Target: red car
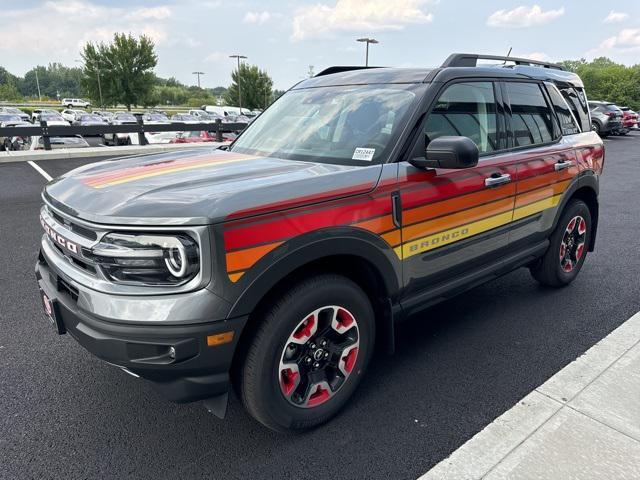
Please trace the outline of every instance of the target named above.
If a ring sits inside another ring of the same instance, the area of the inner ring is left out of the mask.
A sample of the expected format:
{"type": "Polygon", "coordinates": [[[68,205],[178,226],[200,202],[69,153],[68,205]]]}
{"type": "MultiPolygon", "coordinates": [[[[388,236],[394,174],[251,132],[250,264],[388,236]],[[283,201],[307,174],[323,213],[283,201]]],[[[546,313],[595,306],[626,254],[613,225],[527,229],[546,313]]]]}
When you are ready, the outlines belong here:
{"type": "Polygon", "coordinates": [[[215,134],[207,131],[192,131],[188,132],[182,132],[174,139],[169,143],[188,143],[211,142],[215,142],[216,138],[215,134]]]}
{"type": "Polygon", "coordinates": [[[638,128],[638,114],[634,111],[627,107],[619,107],[623,112],[623,127],[629,129],[638,128]]]}

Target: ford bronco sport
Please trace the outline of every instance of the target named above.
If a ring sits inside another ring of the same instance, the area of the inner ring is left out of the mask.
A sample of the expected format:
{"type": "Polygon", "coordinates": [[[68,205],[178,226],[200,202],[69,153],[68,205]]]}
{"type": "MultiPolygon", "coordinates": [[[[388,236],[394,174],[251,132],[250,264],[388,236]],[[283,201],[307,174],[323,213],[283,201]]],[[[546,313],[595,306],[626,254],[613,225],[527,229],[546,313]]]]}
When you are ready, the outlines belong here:
{"type": "Polygon", "coordinates": [[[249,413],[264,425],[279,431],[309,428],[328,420],[349,400],[365,371],[376,341],[392,351],[394,323],[428,306],[525,265],[541,284],[560,288],[574,281],[595,241],[598,218],[598,185],[604,159],[603,142],[591,128],[588,104],[580,78],[556,65],[522,59],[456,54],[437,69],[333,67],[294,86],[250,125],[227,150],[191,150],[107,161],[84,166],[50,182],[44,189],[41,222],[44,230],[36,273],[46,312],[59,334],[67,332],[95,356],[149,381],[169,399],[178,402],[202,400],[212,413],[224,415],[229,387],[233,385],[249,413]],[[477,66],[478,59],[498,60],[500,65],[477,66]]]}

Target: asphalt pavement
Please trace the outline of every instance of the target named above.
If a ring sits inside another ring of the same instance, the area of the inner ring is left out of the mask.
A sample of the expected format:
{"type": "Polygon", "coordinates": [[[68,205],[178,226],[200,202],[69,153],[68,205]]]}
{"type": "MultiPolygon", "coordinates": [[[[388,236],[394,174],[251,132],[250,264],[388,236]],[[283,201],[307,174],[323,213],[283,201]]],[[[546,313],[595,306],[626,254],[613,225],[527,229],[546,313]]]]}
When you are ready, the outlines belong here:
{"type": "MultiPolygon", "coordinates": [[[[175,405],[164,400],[150,386],[93,357],[67,335],[58,337],[44,318],[33,271],[41,230],[38,222],[39,194],[46,180],[27,163],[0,164],[0,478],[235,478],[322,479],[326,478],[411,479],[426,472],[521,399],[640,310],[638,231],[640,223],[640,134],[634,133],[606,141],[605,171],[601,183],[601,211],[596,251],[589,255],[580,276],[571,286],[560,290],[539,287],[524,268],[429,309],[397,327],[397,353],[393,356],[377,355],[349,406],[329,424],[304,434],[284,435],[273,433],[253,421],[233,397],[225,421],[209,415],[201,404],[175,405]]],[[[86,162],[66,159],[38,163],[53,177],[86,162]]]]}

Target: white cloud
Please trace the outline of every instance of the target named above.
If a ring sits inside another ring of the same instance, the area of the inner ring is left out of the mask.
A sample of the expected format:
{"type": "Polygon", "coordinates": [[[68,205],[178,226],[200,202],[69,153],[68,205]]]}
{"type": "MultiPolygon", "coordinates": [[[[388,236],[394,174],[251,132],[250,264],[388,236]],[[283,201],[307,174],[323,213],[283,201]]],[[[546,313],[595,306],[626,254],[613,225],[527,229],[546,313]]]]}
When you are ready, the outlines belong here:
{"type": "Polygon", "coordinates": [[[87,41],[111,41],[115,32],[124,32],[136,35],[146,34],[158,45],[165,44],[169,35],[166,21],[171,15],[171,9],[162,5],[134,10],[123,7],[108,7],[93,3],[89,0],[49,0],[36,7],[28,8],[14,8],[5,12],[11,22],[5,22],[0,30],[0,52],[14,53],[18,51],[23,55],[48,59],[44,61],[61,60],[70,62],[78,58],[80,50],[87,41]]]}
{"type": "Polygon", "coordinates": [[[613,10],[611,10],[608,15],[604,20],[604,23],[619,23],[624,21],[628,19],[629,17],[630,16],[626,13],[622,12],[617,12],[613,10]]]}
{"type": "Polygon", "coordinates": [[[611,55],[613,53],[617,53],[636,52],[640,51],[640,28],[630,28],[621,30],[617,35],[608,38],[601,42],[598,47],[587,52],[587,56],[591,57],[611,55]]]}
{"type": "Polygon", "coordinates": [[[215,51],[217,52],[213,52],[205,57],[203,61],[214,63],[229,59],[229,55],[230,54],[221,52],[215,51]]]}
{"type": "Polygon", "coordinates": [[[490,15],[487,20],[487,25],[492,27],[513,28],[524,28],[546,24],[559,17],[564,15],[565,11],[564,7],[554,10],[543,11],[539,5],[534,5],[530,7],[526,6],[520,6],[510,10],[499,10],[490,15]]]}
{"type": "Polygon", "coordinates": [[[252,24],[256,24],[260,25],[265,23],[272,18],[272,14],[269,11],[255,12],[250,11],[245,14],[243,21],[245,23],[252,24]]]}
{"type": "Polygon", "coordinates": [[[388,30],[402,30],[406,24],[424,24],[432,21],[433,15],[424,11],[422,7],[429,2],[425,0],[337,0],[334,6],[320,3],[303,7],[297,10],[294,17],[292,39],[297,40],[325,36],[338,31],[361,32],[370,32],[388,30]]]}
{"type": "Polygon", "coordinates": [[[165,6],[153,8],[140,8],[135,10],[129,14],[130,19],[131,18],[163,20],[171,17],[171,11],[169,7],[165,6]]]}

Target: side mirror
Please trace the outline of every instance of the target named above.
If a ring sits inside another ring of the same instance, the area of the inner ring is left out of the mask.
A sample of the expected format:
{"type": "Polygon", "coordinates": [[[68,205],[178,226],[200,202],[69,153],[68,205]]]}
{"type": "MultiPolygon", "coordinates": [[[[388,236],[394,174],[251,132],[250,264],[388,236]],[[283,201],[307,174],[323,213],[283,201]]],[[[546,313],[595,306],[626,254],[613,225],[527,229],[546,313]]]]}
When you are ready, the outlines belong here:
{"type": "Polygon", "coordinates": [[[457,136],[442,136],[431,141],[426,148],[426,156],[423,158],[420,157],[409,160],[411,164],[419,168],[433,168],[456,169],[469,168],[477,165],[479,157],[479,151],[476,144],[472,140],[467,137],[457,136]]]}

